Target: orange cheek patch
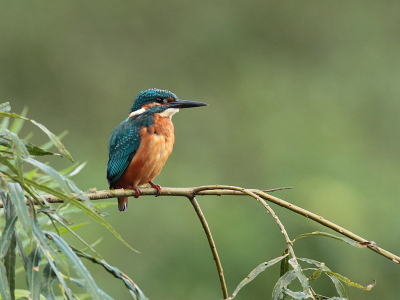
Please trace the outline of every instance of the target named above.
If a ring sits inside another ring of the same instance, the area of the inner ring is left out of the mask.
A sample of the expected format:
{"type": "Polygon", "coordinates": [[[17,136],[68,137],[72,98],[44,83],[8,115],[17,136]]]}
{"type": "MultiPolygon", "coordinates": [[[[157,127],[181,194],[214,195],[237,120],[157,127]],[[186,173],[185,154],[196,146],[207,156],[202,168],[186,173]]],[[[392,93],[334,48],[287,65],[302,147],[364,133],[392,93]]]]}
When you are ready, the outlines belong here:
{"type": "Polygon", "coordinates": [[[146,104],[141,107],[146,110],[153,106],[157,105],[161,105],[157,103],[148,103],[150,104],[146,104]]]}

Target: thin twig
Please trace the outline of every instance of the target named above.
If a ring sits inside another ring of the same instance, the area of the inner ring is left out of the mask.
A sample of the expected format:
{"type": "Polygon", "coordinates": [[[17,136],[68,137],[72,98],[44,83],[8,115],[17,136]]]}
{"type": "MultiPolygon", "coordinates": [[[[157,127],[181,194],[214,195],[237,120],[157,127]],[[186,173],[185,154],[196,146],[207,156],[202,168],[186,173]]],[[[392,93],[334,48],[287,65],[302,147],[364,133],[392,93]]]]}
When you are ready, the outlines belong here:
{"type": "Polygon", "coordinates": [[[264,206],[274,219],[279,227],[284,237],[287,244],[288,250],[292,258],[296,259],[293,248],[292,247],[292,243],[283,225],[275,213],[269,205],[259,196],[253,192],[249,190],[243,188],[231,186],[205,186],[195,189],[195,191],[196,195],[199,191],[218,189],[228,190],[232,190],[241,191],[241,192],[250,196],[254,198],[258,201],[264,206]]]}
{"type": "Polygon", "coordinates": [[[280,187],[282,188],[278,188],[266,190],[261,190],[266,193],[271,192],[277,191],[281,190],[292,189],[292,187],[280,187]]]}
{"type": "Polygon", "coordinates": [[[203,213],[202,212],[200,207],[195,197],[188,197],[188,198],[193,206],[201,222],[207,237],[212,253],[213,257],[215,261],[218,272],[218,275],[220,282],[224,300],[229,298],[227,297],[229,297],[223,272],[223,270],[218,254],[217,249],[212,236],[210,229],[203,213]]]}

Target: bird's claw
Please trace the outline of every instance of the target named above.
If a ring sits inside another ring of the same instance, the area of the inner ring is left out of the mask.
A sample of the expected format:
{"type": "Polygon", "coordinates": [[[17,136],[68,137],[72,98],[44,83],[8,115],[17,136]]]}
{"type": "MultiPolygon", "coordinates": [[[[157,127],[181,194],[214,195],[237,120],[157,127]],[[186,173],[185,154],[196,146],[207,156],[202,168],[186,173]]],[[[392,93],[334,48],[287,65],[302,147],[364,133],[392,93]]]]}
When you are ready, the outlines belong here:
{"type": "Polygon", "coordinates": [[[162,189],[160,185],[158,185],[154,184],[151,180],[149,183],[151,187],[156,189],[157,191],[156,197],[161,195],[162,189]]]}
{"type": "Polygon", "coordinates": [[[133,197],[137,198],[142,194],[141,190],[135,186],[133,185],[132,184],[132,189],[135,190],[135,196],[133,197]]]}

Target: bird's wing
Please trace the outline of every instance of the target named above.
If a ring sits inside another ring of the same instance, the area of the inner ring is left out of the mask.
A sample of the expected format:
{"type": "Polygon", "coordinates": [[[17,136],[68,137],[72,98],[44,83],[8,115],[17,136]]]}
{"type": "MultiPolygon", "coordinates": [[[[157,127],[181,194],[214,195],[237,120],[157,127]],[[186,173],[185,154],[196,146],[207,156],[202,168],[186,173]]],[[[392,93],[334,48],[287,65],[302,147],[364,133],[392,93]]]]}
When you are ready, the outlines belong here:
{"type": "Polygon", "coordinates": [[[107,169],[107,177],[110,187],[114,189],[116,184],[128,166],[135,154],[140,143],[140,126],[133,126],[131,120],[127,119],[115,128],[110,137],[109,142],[109,159],[107,169]]]}

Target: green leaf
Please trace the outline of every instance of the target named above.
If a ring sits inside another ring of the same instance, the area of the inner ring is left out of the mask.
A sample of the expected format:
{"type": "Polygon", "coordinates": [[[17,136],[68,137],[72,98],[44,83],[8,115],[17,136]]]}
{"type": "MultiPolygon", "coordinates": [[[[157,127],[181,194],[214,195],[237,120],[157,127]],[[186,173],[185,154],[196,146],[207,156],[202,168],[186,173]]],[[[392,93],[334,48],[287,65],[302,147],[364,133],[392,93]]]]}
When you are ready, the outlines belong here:
{"type": "Polygon", "coordinates": [[[287,296],[291,297],[290,299],[297,299],[301,300],[302,299],[307,299],[311,297],[307,294],[303,292],[294,292],[290,290],[287,288],[282,288],[282,292],[287,296]]]}
{"type": "Polygon", "coordinates": [[[50,139],[62,154],[66,157],[73,162],[72,156],[70,154],[66,149],[64,145],[63,145],[58,137],[51,132],[43,125],[33,120],[20,116],[19,115],[14,113],[0,112],[0,117],[6,117],[17,118],[29,121],[38,126],[41,130],[47,134],[50,139]]]}
{"type": "MultiPolygon", "coordinates": [[[[91,247],[93,248],[103,240],[103,237],[100,237],[99,239],[90,245],[90,247],[91,247]]],[[[88,251],[90,248],[88,247],[86,247],[80,250],[78,251],[84,252],[88,251]]]]}
{"type": "MultiPolygon", "coordinates": [[[[1,190],[2,199],[4,195],[4,191],[8,191],[8,182],[5,180],[4,175],[1,171],[0,174],[0,185],[2,192],[1,190]]],[[[11,203],[10,201],[10,204],[13,211],[13,209],[11,203]]],[[[4,205],[4,200],[3,203],[4,205]]],[[[7,212],[7,209],[6,210],[7,212]]]]}
{"type": "Polygon", "coordinates": [[[11,295],[11,299],[15,299],[15,294],[14,296],[15,290],[15,273],[16,255],[15,251],[16,245],[16,239],[14,234],[11,240],[10,246],[6,255],[4,259],[4,263],[6,270],[6,274],[9,285],[11,295]]]}
{"type": "Polygon", "coordinates": [[[8,128],[10,119],[11,118],[5,117],[1,123],[1,127],[6,128],[8,128]]]}
{"type": "Polygon", "coordinates": [[[26,158],[25,161],[40,169],[48,175],[59,185],[61,189],[64,193],[68,194],[72,193],[68,185],[65,181],[62,175],[58,173],[55,169],[47,165],[32,158],[26,158]]]}
{"type": "Polygon", "coordinates": [[[317,279],[322,273],[322,268],[318,268],[316,271],[315,270],[311,276],[310,275],[309,281],[313,281],[317,279]]]}
{"type": "MultiPolygon", "coordinates": [[[[53,141],[49,140],[51,141],[49,141],[41,146],[39,147],[45,150],[47,150],[51,148],[54,144],[53,141]]],[[[68,131],[66,130],[65,129],[62,133],[57,136],[59,140],[60,140],[68,134],[68,131]]]]}
{"type": "MultiPolygon", "coordinates": [[[[70,199],[70,197],[69,197],[63,193],[57,190],[52,188],[45,185],[38,184],[36,181],[25,178],[25,183],[32,187],[47,193],[51,194],[60,199],[65,201],[70,199]]],[[[10,179],[15,180],[16,180],[16,178],[12,176],[10,176],[10,179]]],[[[1,161],[1,157],[0,159],[1,161]]]]}
{"type": "Polygon", "coordinates": [[[74,199],[70,202],[78,207],[90,217],[97,222],[104,226],[117,238],[130,249],[138,253],[140,253],[139,252],[131,247],[115,230],[109,223],[105,221],[102,217],[95,213],[85,205],[79,201],[74,199]]]}
{"type": "Polygon", "coordinates": [[[64,234],[69,232],[72,234],[97,255],[100,257],[101,257],[99,253],[94,249],[83,239],[77,234],[73,231],[87,224],[89,224],[89,222],[86,222],[72,226],[69,227],[57,214],[53,214],[47,213],[48,217],[62,225],[65,228],[59,228],[58,230],[60,234],[64,234]]]}
{"type": "Polygon", "coordinates": [[[4,128],[5,131],[10,138],[12,144],[13,154],[15,161],[15,166],[21,183],[22,185],[24,180],[23,171],[23,160],[24,156],[25,158],[29,156],[28,152],[26,148],[16,134],[15,134],[4,128]]]}
{"type": "Polygon", "coordinates": [[[36,160],[31,158],[28,158],[24,160],[45,172],[48,175],[59,185],[63,192],[71,196],[66,198],[65,196],[59,199],[64,199],[64,204],[60,205],[59,209],[66,205],[73,199],[79,197],[84,203],[87,206],[93,211],[104,216],[108,214],[101,211],[95,206],[93,204],[74,183],[70,179],[59,173],[55,169],[36,160]],[[71,190],[75,195],[71,195],[71,190]]]}
{"type": "Polygon", "coordinates": [[[67,243],[61,238],[57,235],[51,232],[46,232],[46,235],[52,240],[54,244],[65,256],[69,263],[73,268],[77,275],[84,280],[88,293],[95,299],[111,299],[106,293],[99,288],[90,274],[82,262],[71,249],[67,243]]]}
{"type": "Polygon", "coordinates": [[[27,270],[27,262],[28,260],[26,254],[24,250],[23,244],[18,234],[15,233],[16,245],[17,243],[19,253],[24,269],[27,270]]]}
{"type": "Polygon", "coordinates": [[[45,297],[46,297],[46,300],[56,300],[52,287],[53,283],[56,278],[56,275],[52,269],[50,264],[47,264],[44,269],[43,271],[42,288],[42,292],[45,297]]]}
{"type": "Polygon", "coordinates": [[[14,234],[15,224],[18,219],[18,216],[14,216],[11,220],[9,219],[6,220],[6,225],[2,234],[2,236],[0,242],[0,260],[2,260],[7,254],[11,241],[14,236],[14,234]]]}
{"type": "MultiPolygon", "coordinates": [[[[105,216],[109,215],[108,214],[102,211],[92,203],[92,201],[78,188],[73,181],[68,178],[64,176],[65,181],[66,181],[77,196],[81,201],[83,203],[91,210],[97,214],[104,217],[105,216]]],[[[64,203],[58,208],[60,208],[64,207],[66,203],[64,203]]]]}
{"type": "Polygon", "coordinates": [[[330,277],[332,276],[347,284],[349,286],[350,286],[365,290],[369,290],[373,288],[375,286],[376,282],[377,281],[373,280],[375,282],[365,287],[359,284],[352,281],[346,277],[334,272],[330,271],[325,271],[326,274],[330,277]]]}
{"type": "Polygon", "coordinates": [[[267,268],[271,266],[285,258],[288,254],[283,255],[267,262],[262,263],[253,270],[250,273],[246,278],[241,281],[234,291],[232,295],[229,299],[233,299],[237,294],[241,288],[253,280],[256,276],[267,268]]]}
{"type": "Polygon", "coordinates": [[[5,102],[5,103],[0,104],[0,112],[7,112],[11,110],[11,106],[10,106],[9,102],[5,102]]]}
{"type": "Polygon", "coordinates": [[[59,229],[60,234],[73,233],[74,235],[74,231],[85,225],[89,224],[91,222],[85,222],[71,226],[67,226],[66,224],[63,224],[60,222],[64,227],[59,229]]]}
{"type": "Polygon", "coordinates": [[[123,273],[117,268],[110,265],[104,260],[102,259],[98,259],[73,247],[71,247],[74,252],[79,256],[87,259],[93,262],[102,266],[110,273],[117,278],[121,279],[124,283],[125,285],[130,291],[135,300],[145,300],[147,299],[143,293],[139,288],[128,276],[123,273]]]}
{"type": "MultiPolygon", "coordinates": [[[[56,264],[53,257],[55,257],[54,253],[55,253],[54,249],[50,247],[50,246],[47,242],[47,240],[44,240],[41,235],[34,235],[35,239],[41,249],[42,254],[43,253],[51,267],[51,268],[56,276],[60,284],[60,288],[64,296],[67,300],[74,300],[74,297],[72,295],[70,290],[63,277],[63,276],[56,265],[56,264]]],[[[55,255],[58,256],[58,254],[55,255]]]]}
{"type": "Polygon", "coordinates": [[[280,277],[282,276],[289,271],[289,261],[288,263],[289,258],[287,254],[288,254],[288,249],[285,249],[283,253],[283,255],[286,255],[284,259],[281,261],[280,272],[280,277]]]}
{"type": "Polygon", "coordinates": [[[287,287],[297,276],[293,270],[290,270],[281,277],[280,278],[275,285],[272,294],[272,300],[278,300],[280,299],[282,294],[283,294],[283,289],[287,287]]]}
{"type": "Polygon", "coordinates": [[[348,299],[347,293],[344,287],[340,281],[335,277],[328,274],[326,275],[331,279],[335,286],[336,291],[338,292],[339,296],[343,298],[348,299]]]}
{"type": "MultiPolygon", "coordinates": [[[[15,294],[15,295],[18,300],[23,299],[29,299],[29,290],[16,289],[15,294]]],[[[40,296],[40,300],[46,300],[41,294],[40,296]]]]}
{"type": "MultiPolygon", "coordinates": [[[[19,176],[18,170],[15,167],[7,158],[0,156],[0,162],[7,167],[15,174],[19,176]]],[[[20,178],[18,177],[16,179],[12,179],[15,181],[19,181],[20,178]]],[[[8,174],[4,171],[2,171],[3,175],[7,175],[8,174]]],[[[11,177],[10,175],[9,177],[11,177]]]]}
{"type": "Polygon", "coordinates": [[[30,155],[37,156],[54,155],[58,156],[61,154],[50,152],[51,151],[46,151],[31,143],[23,141],[23,143],[27,149],[30,155]]]}
{"type": "Polygon", "coordinates": [[[301,268],[296,258],[291,258],[290,260],[289,258],[289,263],[293,268],[295,273],[301,284],[303,288],[303,292],[307,294],[308,294],[309,286],[309,285],[308,281],[306,277],[303,273],[301,268]]]}
{"type": "Polygon", "coordinates": [[[23,191],[19,183],[17,183],[9,182],[8,184],[12,201],[17,214],[21,223],[28,234],[32,231],[32,226],[27,207],[23,191]]]}
{"type": "MultiPolygon", "coordinates": [[[[336,290],[341,298],[343,298],[347,299],[347,293],[340,281],[336,278],[335,277],[328,274],[327,275],[333,282],[335,286],[336,290]]],[[[330,269],[327,267],[326,267],[324,263],[316,261],[311,259],[305,258],[298,258],[298,260],[300,260],[316,266],[326,273],[328,271],[329,273],[330,269]]]]}
{"type": "MultiPolygon", "coordinates": [[[[23,119],[14,119],[12,126],[10,127],[10,131],[15,132],[13,133],[18,134],[22,128],[23,124],[26,121],[23,119]]],[[[29,109],[25,106],[22,111],[20,116],[25,117],[26,117],[28,110],[29,109]]]]}
{"type": "Polygon", "coordinates": [[[25,178],[32,180],[36,175],[37,177],[38,168],[34,168],[34,169],[29,172],[29,173],[25,175],[25,178]]]}
{"type": "Polygon", "coordinates": [[[61,142],[59,138],[54,134],[48,130],[45,126],[33,120],[30,120],[31,122],[37,126],[43,131],[47,134],[50,139],[61,153],[62,154],[67,158],[73,162],[73,159],[71,155],[65,147],[61,142]]]}
{"type": "MultiPolygon", "coordinates": [[[[15,298],[15,271],[16,255],[15,251],[16,247],[16,232],[17,231],[13,230],[8,250],[4,258],[4,263],[6,270],[6,274],[9,285],[11,299],[14,300],[15,298]]],[[[8,224],[16,217],[12,203],[10,199],[10,195],[5,196],[3,191],[0,191],[0,196],[3,202],[5,212],[6,220],[6,224],[8,224]]],[[[4,237],[4,231],[3,234],[4,237]]]]}
{"type": "Polygon", "coordinates": [[[292,242],[293,243],[297,240],[304,237],[315,236],[322,236],[327,237],[341,241],[342,241],[357,248],[363,248],[367,247],[355,241],[345,237],[336,236],[332,234],[316,231],[318,232],[314,232],[302,234],[296,237],[292,242]]]}
{"type": "Polygon", "coordinates": [[[28,279],[28,284],[30,292],[30,296],[29,299],[35,300],[39,300],[40,297],[41,285],[39,273],[39,267],[41,259],[41,254],[40,249],[39,247],[35,247],[29,255],[28,258],[28,263],[27,267],[28,267],[27,273],[28,279]]]}
{"type": "Polygon", "coordinates": [[[3,300],[11,300],[11,295],[9,286],[6,275],[6,269],[4,265],[0,259],[0,295],[1,295],[3,300]]]}
{"type": "Polygon", "coordinates": [[[39,245],[43,247],[48,254],[51,259],[55,261],[60,265],[66,269],[68,268],[67,265],[68,262],[61,258],[57,252],[51,247],[43,231],[42,230],[37,218],[35,208],[32,208],[32,225],[33,223],[32,229],[34,237],[38,244],[39,245]]]}
{"type": "Polygon", "coordinates": [[[69,167],[58,172],[66,176],[70,176],[69,177],[73,176],[77,174],[84,168],[87,163],[86,162],[82,163],[82,164],[78,162],[75,163],[69,167]]]}

